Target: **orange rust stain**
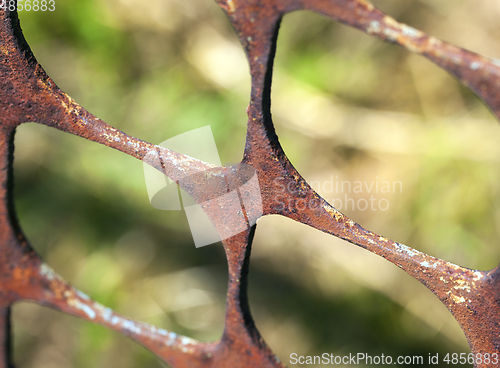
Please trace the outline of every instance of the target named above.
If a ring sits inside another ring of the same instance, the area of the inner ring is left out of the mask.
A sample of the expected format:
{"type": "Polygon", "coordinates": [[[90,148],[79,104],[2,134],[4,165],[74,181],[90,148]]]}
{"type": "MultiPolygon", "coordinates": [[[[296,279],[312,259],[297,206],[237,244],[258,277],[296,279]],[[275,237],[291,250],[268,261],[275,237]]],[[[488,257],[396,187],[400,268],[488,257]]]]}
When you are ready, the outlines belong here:
{"type": "Polygon", "coordinates": [[[13,279],[20,281],[25,281],[32,277],[32,270],[21,267],[17,267],[12,271],[13,279]]]}

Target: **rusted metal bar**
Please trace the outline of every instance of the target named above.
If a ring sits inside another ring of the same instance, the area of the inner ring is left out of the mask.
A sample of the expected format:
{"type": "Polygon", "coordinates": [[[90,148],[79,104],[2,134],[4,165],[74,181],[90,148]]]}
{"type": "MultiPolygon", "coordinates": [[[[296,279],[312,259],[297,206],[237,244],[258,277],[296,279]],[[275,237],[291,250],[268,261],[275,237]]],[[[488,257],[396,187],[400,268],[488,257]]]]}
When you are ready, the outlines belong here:
{"type": "Polygon", "coordinates": [[[286,13],[299,10],[311,10],[350,25],[386,41],[393,42],[430,59],[457,77],[486,102],[496,116],[500,118],[500,62],[486,58],[443,42],[405,25],[400,24],[363,0],[217,0],[237,32],[249,60],[252,82],[246,146],[242,163],[253,168],[259,180],[262,211],[258,208],[259,204],[250,202],[245,209],[246,231],[238,232],[234,206],[220,194],[232,192],[244,179],[244,171],[240,166],[220,168],[135,138],[113,128],[88,112],[61,90],[36,61],[23,37],[16,12],[0,9],[0,310],[0,368],[9,365],[9,312],[11,304],[19,300],[31,300],[102,325],[128,336],[147,348],[174,367],[284,367],[262,339],[251,317],[246,292],[248,268],[256,219],[261,215],[280,214],[346,240],[387,259],[424,284],[444,303],[460,324],[474,353],[500,353],[499,268],[486,272],[467,269],[430,256],[366,230],[331,206],[314,191],[292,165],[281,147],[272,122],[270,94],[273,62],[280,21],[286,13]],[[22,233],[16,218],[12,196],[13,139],[17,125],[29,121],[34,121],[114,148],[148,163],[179,183],[204,209],[220,233],[235,233],[223,240],[229,271],[225,326],[221,340],[209,343],[203,343],[139,322],[122,317],[75,289],[48,267],[32,249],[22,233]],[[275,201],[278,195],[283,196],[284,201],[275,201]],[[281,190],[283,181],[287,191],[281,190]],[[207,204],[206,199],[217,199],[207,204]]]}
{"type": "Polygon", "coordinates": [[[10,322],[11,308],[7,306],[5,307],[0,307],[0,368],[8,368],[12,367],[11,362],[11,333],[10,322]]]}

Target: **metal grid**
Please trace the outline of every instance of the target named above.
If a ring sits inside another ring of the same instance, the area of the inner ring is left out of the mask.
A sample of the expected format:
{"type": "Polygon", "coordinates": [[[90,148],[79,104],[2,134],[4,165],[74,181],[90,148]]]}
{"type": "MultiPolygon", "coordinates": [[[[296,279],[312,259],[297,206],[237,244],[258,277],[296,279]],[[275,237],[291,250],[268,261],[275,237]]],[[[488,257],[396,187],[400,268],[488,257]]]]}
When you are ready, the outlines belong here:
{"type": "MultiPolygon", "coordinates": [[[[252,84],[246,142],[242,165],[216,167],[130,136],[113,128],[87,111],[59,88],[37,62],[23,36],[16,11],[0,8],[0,155],[2,162],[0,166],[0,248],[0,367],[12,367],[10,352],[10,307],[17,300],[31,300],[117,331],[141,344],[173,367],[284,367],[260,336],[249,311],[246,290],[252,238],[256,228],[253,214],[261,212],[257,205],[245,206],[247,230],[223,240],[229,271],[229,278],[224,332],[220,340],[209,343],[199,342],[120,315],[88,298],[55,273],[34,251],[20,229],[15,213],[12,194],[14,138],[16,127],[25,122],[37,122],[103,144],[142,160],[149,155],[154,166],[180,185],[201,205],[220,233],[235,233],[239,232],[234,209],[220,194],[229,192],[247,180],[249,166],[257,173],[262,201],[262,215],[279,214],[350,242],[387,259],[421,282],[437,296],[453,315],[463,330],[473,353],[500,353],[500,311],[498,286],[500,270],[478,271],[465,268],[431,256],[368,231],[341,213],[319,196],[295,169],[281,147],[273,126],[270,109],[270,96],[273,62],[281,19],[287,13],[299,10],[310,10],[355,27],[382,40],[398,44],[410,51],[423,55],[452,74],[473,91],[487,104],[495,115],[500,119],[500,61],[487,58],[451,45],[396,21],[364,0],[217,0],[218,5],[226,12],[242,43],[250,65],[252,84]],[[285,206],[276,206],[273,197],[278,192],[286,197],[285,206]],[[276,185],[276,178],[285,178],[289,184],[285,192],[276,185]],[[297,205],[303,201],[316,204],[305,207],[297,205]],[[205,202],[217,196],[220,200],[205,202]],[[224,180],[210,180],[216,177],[224,180]]],[[[475,367],[488,366],[478,362],[475,367]]]]}

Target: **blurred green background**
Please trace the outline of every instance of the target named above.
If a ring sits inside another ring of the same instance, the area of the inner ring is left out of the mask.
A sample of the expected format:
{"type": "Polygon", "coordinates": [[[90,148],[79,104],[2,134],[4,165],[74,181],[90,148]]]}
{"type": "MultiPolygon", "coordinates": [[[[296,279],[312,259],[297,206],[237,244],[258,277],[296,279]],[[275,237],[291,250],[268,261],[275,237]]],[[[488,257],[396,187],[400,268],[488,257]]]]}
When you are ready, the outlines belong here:
{"type": "MultiPolygon", "coordinates": [[[[500,205],[500,129],[496,120],[476,97],[427,60],[311,13],[299,12],[285,16],[280,34],[273,90],[273,114],[280,140],[292,162],[326,199],[377,200],[386,210],[342,208],[343,212],[368,229],[438,257],[472,268],[491,269],[499,262],[500,205]],[[336,192],[327,185],[342,181],[375,183],[401,182],[401,190],[336,192]]],[[[18,128],[15,159],[16,203],[21,223],[33,246],[56,271],[90,296],[128,316],[203,340],[216,340],[222,332],[227,274],[221,244],[195,249],[184,212],[157,211],[149,205],[141,162],[111,149],[33,123],[18,128]]],[[[155,144],[195,128],[211,125],[222,162],[238,162],[242,157],[250,79],[242,50],[224,14],[212,0],[55,0],[55,12],[20,12],[21,25],[37,59],[57,84],[83,106],[120,130],[155,144]]],[[[250,272],[250,303],[259,331],[282,360],[289,365],[289,354],[312,355],[327,352],[338,356],[362,352],[374,355],[421,355],[469,352],[464,336],[447,310],[431,293],[392,264],[361,249],[281,217],[265,217],[258,224],[250,272]]],[[[19,368],[107,367],[164,367],[152,354],[118,334],[34,304],[20,303],[14,307],[15,360],[19,368]]],[[[378,0],[374,4],[397,19],[455,44],[492,57],[500,57],[500,5],[490,0],[378,0]]]]}

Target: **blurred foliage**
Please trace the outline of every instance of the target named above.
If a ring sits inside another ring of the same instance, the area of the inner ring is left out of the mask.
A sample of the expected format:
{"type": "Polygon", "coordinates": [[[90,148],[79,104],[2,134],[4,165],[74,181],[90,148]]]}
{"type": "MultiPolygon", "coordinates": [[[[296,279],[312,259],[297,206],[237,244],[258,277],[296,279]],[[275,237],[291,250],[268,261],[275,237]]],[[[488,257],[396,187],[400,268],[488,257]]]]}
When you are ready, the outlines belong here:
{"type": "MultiPolygon", "coordinates": [[[[280,34],[273,91],[273,112],[279,137],[292,162],[310,182],[318,182],[320,192],[329,202],[337,198],[386,200],[389,206],[386,211],[348,207],[344,212],[364,227],[428,253],[471,268],[490,269],[497,265],[500,255],[496,242],[500,231],[499,129],[494,118],[475,96],[427,60],[311,13],[299,12],[285,16],[280,34]],[[402,190],[349,192],[334,191],[336,181],[401,182],[402,190]]],[[[203,340],[216,340],[222,332],[227,272],[221,244],[195,249],[184,213],[154,210],[148,203],[141,162],[96,144],[31,123],[19,127],[15,160],[16,204],[22,226],[35,249],[64,277],[95,299],[128,316],[203,340]]],[[[56,0],[55,12],[20,12],[21,25],[36,57],[56,83],[83,106],[113,126],[154,144],[195,128],[211,124],[222,162],[239,162],[244,148],[246,109],[250,81],[244,55],[225,16],[213,1],[204,0],[102,0],[56,0]]],[[[396,267],[356,247],[285,219],[272,216],[259,221],[252,259],[249,291],[252,309],[262,335],[285,363],[291,355],[368,353],[374,355],[422,355],[469,351],[465,339],[453,318],[431,293],[396,267]]],[[[38,306],[23,302],[14,308],[15,359],[19,368],[106,367],[159,367],[163,364],[145,350],[113,332],[38,306]]],[[[486,55],[500,58],[500,5],[492,1],[411,0],[405,1],[379,0],[374,3],[395,18],[448,41],[486,55]]]]}

